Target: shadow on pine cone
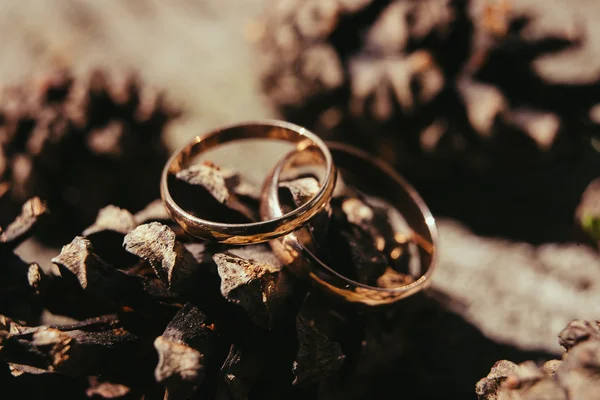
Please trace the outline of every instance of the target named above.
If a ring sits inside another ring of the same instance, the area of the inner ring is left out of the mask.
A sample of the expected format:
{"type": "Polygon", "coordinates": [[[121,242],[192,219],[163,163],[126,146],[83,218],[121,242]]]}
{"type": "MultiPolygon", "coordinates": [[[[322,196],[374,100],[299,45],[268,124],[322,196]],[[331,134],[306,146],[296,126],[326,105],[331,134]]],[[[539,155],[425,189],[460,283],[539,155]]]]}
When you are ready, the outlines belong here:
{"type": "Polygon", "coordinates": [[[354,142],[393,163],[416,186],[436,214],[461,219],[479,234],[505,236],[534,243],[569,240],[573,237],[573,213],[580,196],[600,166],[600,157],[589,147],[589,137],[599,133],[600,85],[597,74],[585,65],[599,65],[594,47],[600,36],[594,34],[599,4],[582,2],[579,8],[566,1],[528,0],[514,3],[502,0],[378,0],[274,0],[268,8],[258,46],[262,55],[262,89],[287,119],[312,129],[326,138],[354,142]],[[586,59],[577,68],[573,68],[573,60],[586,59]]]}
{"type": "Polygon", "coordinates": [[[161,170],[169,153],[161,138],[166,124],[181,113],[167,106],[162,94],[144,84],[133,74],[113,74],[97,69],[79,77],[67,69],[56,69],[16,86],[3,88],[0,94],[0,185],[1,223],[5,224],[15,216],[26,199],[36,195],[48,202],[53,214],[48,225],[37,236],[49,245],[61,245],[93,222],[99,209],[109,204],[115,204],[135,211],[142,208],[158,196],[158,183],[161,170]]]}

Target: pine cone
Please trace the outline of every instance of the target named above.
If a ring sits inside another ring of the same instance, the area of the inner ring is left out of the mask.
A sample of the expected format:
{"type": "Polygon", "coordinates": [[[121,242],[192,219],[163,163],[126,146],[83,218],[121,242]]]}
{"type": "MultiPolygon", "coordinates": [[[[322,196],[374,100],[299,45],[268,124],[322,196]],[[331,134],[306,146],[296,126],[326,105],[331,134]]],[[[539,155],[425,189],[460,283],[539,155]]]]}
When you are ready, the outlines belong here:
{"type": "Polygon", "coordinates": [[[369,0],[276,0],[268,10],[259,47],[263,56],[262,86],[267,95],[288,119],[303,124],[327,136],[360,142],[396,163],[412,166],[421,159],[424,173],[438,160],[447,168],[452,163],[483,171],[495,166],[506,169],[508,164],[516,168],[546,157],[545,153],[569,152],[578,148],[582,133],[598,133],[598,123],[590,112],[598,99],[599,77],[587,70],[578,75],[569,72],[565,60],[577,49],[578,57],[594,58],[592,37],[585,34],[585,25],[592,26],[599,4],[587,2],[576,12],[570,2],[530,0],[513,4],[503,0],[424,0],[373,1],[369,0]],[[564,18],[555,22],[556,15],[564,18]]]}
{"type": "MultiPolygon", "coordinates": [[[[114,206],[103,207],[94,223],[65,245],[49,262],[29,263],[15,254],[15,248],[40,228],[50,212],[38,197],[27,201],[18,218],[0,231],[0,349],[0,376],[4,393],[16,393],[23,398],[95,398],[144,399],[153,398],[244,399],[384,399],[398,397],[426,399],[473,398],[473,383],[498,358],[532,359],[543,356],[496,344],[470,323],[447,308],[456,300],[425,291],[403,300],[401,305],[375,309],[340,303],[302,279],[295,265],[284,266],[266,243],[241,247],[201,241],[188,235],[171,219],[160,199],[136,214],[114,206]]],[[[356,210],[334,202],[333,214],[343,218],[329,228],[350,234],[337,239],[328,234],[323,248],[331,249],[331,265],[340,264],[362,281],[359,271],[380,262],[352,249],[350,254],[344,254],[340,241],[355,242],[365,235],[353,235],[352,224],[383,240],[384,247],[395,235],[381,218],[357,219],[356,210]]],[[[218,189],[199,178],[206,170],[191,167],[180,178],[179,196],[190,198],[201,189],[214,197],[215,204],[239,212],[235,201],[253,203],[247,194],[259,189],[228,168],[217,169],[226,187],[218,189]],[[219,203],[223,190],[228,190],[228,203],[219,203]]],[[[568,347],[598,333],[597,327],[583,326],[562,338],[568,347]]],[[[370,213],[388,215],[384,201],[378,200],[370,213]]],[[[362,209],[373,206],[363,202],[362,209]]],[[[210,209],[210,201],[201,206],[210,209]]]]}
{"type": "Polygon", "coordinates": [[[162,94],[144,84],[133,74],[112,74],[98,69],[78,77],[68,69],[56,68],[51,71],[15,87],[4,87],[0,91],[0,192],[3,211],[0,222],[7,223],[16,213],[21,204],[29,197],[38,196],[47,201],[53,212],[53,220],[61,223],[59,232],[49,227],[52,232],[49,243],[61,244],[93,222],[99,209],[109,204],[115,204],[136,211],[158,196],[158,177],[169,152],[160,137],[167,123],[180,114],[167,106],[162,94]]]}
{"type": "Polygon", "coordinates": [[[386,159],[414,185],[436,215],[458,219],[482,236],[498,236],[535,243],[571,240],[574,227],[572,213],[583,190],[600,166],[600,158],[589,146],[588,136],[600,133],[597,101],[600,82],[591,65],[598,66],[595,37],[590,34],[600,3],[556,1],[529,0],[509,3],[503,0],[390,0],[274,0],[267,9],[257,45],[262,63],[262,89],[286,119],[304,126],[328,139],[347,141],[386,159]],[[568,69],[569,57],[589,59],[576,68],[568,69]]]}
{"type": "Polygon", "coordinates": [[[598,372],[600,368],[600,330],[598,321],[589,321],[575,320],[559,333],[559,342],[567,351],[563,356],[562,360],[551,360],[538,367],[534,361],[527,361],[518,365],[506,360],[498,361],[493,367],[487,377],[480,380],[476,386],[476,392],[480,400],[540,399],[565,400],[573,399],[584,400],[590,400],[598,398],[598,391],[600,384],[598,372]]]}

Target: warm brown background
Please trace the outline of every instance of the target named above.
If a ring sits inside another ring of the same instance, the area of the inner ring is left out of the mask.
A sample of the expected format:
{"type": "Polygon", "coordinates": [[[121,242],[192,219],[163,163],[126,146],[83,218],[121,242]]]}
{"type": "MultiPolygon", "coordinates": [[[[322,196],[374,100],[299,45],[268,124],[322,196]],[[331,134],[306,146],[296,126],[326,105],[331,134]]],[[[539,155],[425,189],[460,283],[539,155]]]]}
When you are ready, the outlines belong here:
{"type": "Polygon", "coordinates": [[[75,0],[63,1],[32,0],[28,1],[10,1],[0,3],[0,83],[16,83],[35,70],[57,60],[69,63],[76,71],[98,65],[110,68],[123,68],[138,71],[150,83],[166,89],[173,100],[188,108],[187,119],[172,127],[173,135],[167,138],[175,147],[199,131],[224,123],[244,119],[273,116],[272,112],[259,93],[256,76],[256,62],[252,48],[253,24],[264,8],[265,0],[209,0],[138,0],[116,1],[75,0]]]}

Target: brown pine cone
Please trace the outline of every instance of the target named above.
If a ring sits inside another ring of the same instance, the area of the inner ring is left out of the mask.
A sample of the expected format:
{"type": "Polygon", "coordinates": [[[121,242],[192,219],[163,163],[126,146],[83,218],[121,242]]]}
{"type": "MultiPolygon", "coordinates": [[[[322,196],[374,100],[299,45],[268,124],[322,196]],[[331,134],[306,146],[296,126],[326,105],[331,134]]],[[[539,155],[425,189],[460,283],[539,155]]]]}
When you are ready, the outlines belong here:
{"type": "Polygon", "coordinates": [[[49,227],[51,243],[61,244],[93,222],[99,209],[109,204],[116,204],[136,212],[158,196],[159,175],[168,153],[161,136],[168,122],[180,114],[166,104],[163,94],[144,84],[133,74],[115,74],[100,70],[91,71],[83,75],[76,75],[66,68],[57,68],[17,86],[1,88],[0,94],[0,201],[2,205],[1,222],[6,224],[14,216],[23,202],[34,195],[46,200],[53,211],[53,221],[60,221],[60,232],[49,227]]]}
{"type": "Polygon", "coordinates": [[[596,52],[598,35],[592,35],[600,3],[577,1],[577,7],[565,0],[526,0],[512,3],[504,0],[274,0],[267,8],[257,46],[262,57],[262,89],[285,118],[313,130],[327,138],[351,142],[388,160],[416,187],[436,215],[460,219],[478,234],[534,242],[570,240],[574,227],[572,213],[582,192],[600,166],[600,157],[590,147],[588,137],[600,133],[597,101],[600,77],[590,65],[598,65],[596,52]],[[569,64],[569,57],[587,58],[576,66],[569,64]]]}
{"type": "Polygon", "coordinates": [[[325,135],[358,141],[397,163],[409,165],[414,158],[425,157],[430,168],[432,161],[440,159],[484,171],[493,166],[493,161],[514,165],[516,160],[529,164],[534,156],[543,159],[545,153],[577,147],[583,133],[598,133],[600,129],[591,112],[597,100],[600,78],[587,70],[578,75],[570,72],[565,65],[570,53],[576,51],[579,57],[595,58],[592,35],[586,35],[585,26],[592,26],[600,8],[597,3],[587,3],[576,9],[570,2],[531,0],[514,3],[502,0],[424,0],[375,1],[371,0],[275,0],[268,9],[259,46],[263,57],[262,86],[267,95],[288,119],[302,123],[325,135]],[[565,16],[554,25],[556,14],[565,16]]]}
{"type": "Polygon", "coordinates": [[[492,368],[488,376],[480,380],[476,386],[476,392],[480,400],[509,400],[513,399],[528,400],[532,399],[566,400],[572,399],[583,400],[590,400],[597,399],[600,382],[598,372],[600,368],[600,330],[598,321],[590,321],[574,320],[559,333],[559,342],[567,351],[560,360],[551,360],[538,367],[534,361],[526,361],[518,365],[506,360],[498,361],[492,368]]]}

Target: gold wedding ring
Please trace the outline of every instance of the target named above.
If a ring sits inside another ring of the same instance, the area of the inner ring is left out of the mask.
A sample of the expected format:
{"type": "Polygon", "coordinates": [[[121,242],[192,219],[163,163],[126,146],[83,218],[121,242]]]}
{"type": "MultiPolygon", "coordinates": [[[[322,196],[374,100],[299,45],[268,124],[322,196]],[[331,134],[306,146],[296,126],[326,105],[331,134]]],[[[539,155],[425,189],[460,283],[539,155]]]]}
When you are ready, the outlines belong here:
{"type": "Polygon", "coordinates": [[[309,220],[326,207],[331,198],[337,175],[330,152],[324,142],[314,134],[304,128],[287,122],[272,120],[266,120],[225,126],[196,137],[189,143],[170,157],[162,173],[160,188],[162,199],[172,219],[180,225],[187,233],[198,238],[231,244],[247,244],[265,242],[288,234],[306,224],[309,220]],[[316,148],[325,167],[324,177],[319,190],[309,201],[292,211],[258,222],[233,224],[202,219],[183,209],[174,200],[169,189],[169,175],[173,175],[185,169],[200,154],[225,143],[244,139],[270,139],[286,141],[295,144],[295,151],[302,151],[309,148],[316,148]]]}
{"type": "Polygon", "coordinates": [[[161,177],[161,197],[172,219],[191,235],[202,239],[236,245],[269,242],[274,252],[283,263],[306,272],[321,288],[349,302],[370,305],[390,304],[425,289],[430,283],[437,256],[437,230],[433,216],[415,189],[387,164],[375,159],[372,155],[342,143],[325,143],[314,134],[299,126],[282,121],[266,120],[225,126],[197,137],[170,157],[161,177]],[[224,223],[200,218],[191,211],[185,211],[173,198],[168,184],[178,173],[190,167],[198,156],[223,144],[248,139],[270,139],[293,143],[293,149],[272,168],[263,184],[260,200],[260,216],[263,221],[244,223],[224,223]],[[410,276],[394,270],[391,264],[385,268],[393,274],[383,287],[359,282],[337,271],[319,258],[319,245],[323,245],[331,216],[330,201],[340,195],[354,199],[351,194],[362,193],[385,201],[399,212],[409,227],[405,238],[397,239],[395,235],[393,240],[406,240],[418,260],[418,274],[411,269],[410,276]],[[281,203],[279,190],[285,173],[291,170],[301,171],[300,176],[324,165],[324,172],[311,190],[312,195],[306,197],[290,211],[281,203]],[[398,276],[408,278],[402,281],[398,276]]]}
{"type": "MultiPolygon", "coordinates": [[[[341,274],[323,262],[314,251],[313,237],[315,232],[309,233],[305,230],[311,226],[315,220],[311,221],[306,228],[275,240],[270,243],[273,250],[281,261],[287,265],[296,265],[301,270],[306,270],[310,276],[319,286],[349,302],[371,305],[389,304],[419,292],[428,286],[436,264],[437,230],[433,216],[424,202],[413,187],[408,184],[401,176],[388,165],[375,159],[369,154],[348,145],[331,142],[327,144],[332,154],[336,167],[341,175],[334,193],[343,190],[344,170],[354,172],[360,176],[358,188],[363,191],[386,199],[401,213],[412,230],[411,239],[418,248],[421,274],[419,278],[408,283],[391,287],[380,287],[367,285],[351,279],[341,274]],[[366,185],[369,189],[363,190],[366,185]]],[[[300,154],[292,152],[279,162],[270,173],[263,187],[261,199],[261,217],[267,219],[277,218],[283,214],[278,192],[282,173],[292,164],[292,159],[300,154]]]]}

